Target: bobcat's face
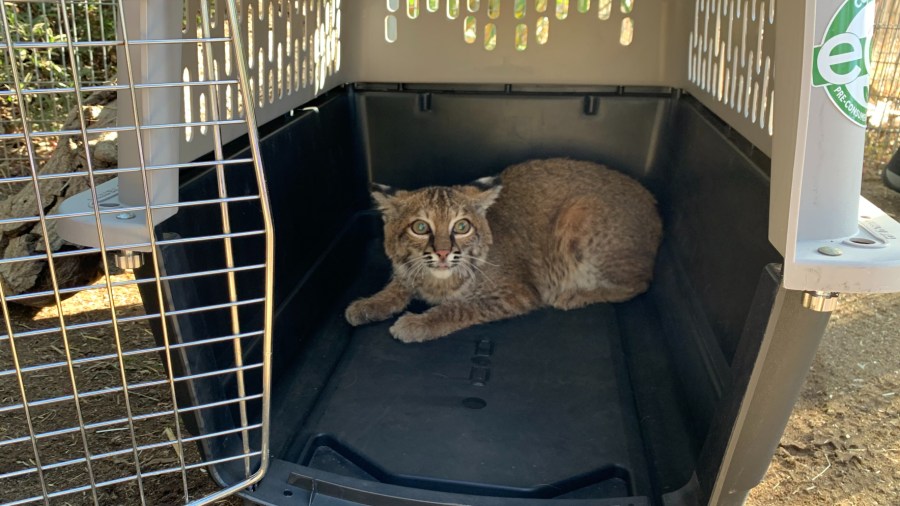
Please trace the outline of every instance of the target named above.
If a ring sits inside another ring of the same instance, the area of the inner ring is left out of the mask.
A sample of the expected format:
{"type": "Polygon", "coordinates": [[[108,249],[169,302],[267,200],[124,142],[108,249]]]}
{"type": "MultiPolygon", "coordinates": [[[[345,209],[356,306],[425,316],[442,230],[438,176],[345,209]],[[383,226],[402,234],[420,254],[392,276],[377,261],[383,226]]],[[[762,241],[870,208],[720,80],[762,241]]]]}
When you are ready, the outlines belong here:
{"type": "Polygon", "coordinates": [[[500,187],[495,180],[479,180],[478,186],[430,187],[415,191],[393,191],[380,185],[373,195],[384,217],[385,251],[393,263],[395,276],[415,282],[430,278],[463,280],[475,275],[486,258],[493,238],[485,215],[487,210],[499,194],[500,187]]]}

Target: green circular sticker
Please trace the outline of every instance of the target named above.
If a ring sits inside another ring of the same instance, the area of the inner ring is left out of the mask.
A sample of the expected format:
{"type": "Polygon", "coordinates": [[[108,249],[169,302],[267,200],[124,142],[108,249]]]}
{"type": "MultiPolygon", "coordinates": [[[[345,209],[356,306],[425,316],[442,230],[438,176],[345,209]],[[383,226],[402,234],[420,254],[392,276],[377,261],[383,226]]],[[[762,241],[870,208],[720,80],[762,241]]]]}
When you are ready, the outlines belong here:
{"type": "Polygon", "coordinates": [[[869,72],[871,68],[871,44],[875,12],[875,0],[846,0],[841,6],[830,21],[820,44],[814,47],[813,60],[813,87],[823,87],[832,102],[843,115],[859,126],[865,127],[869,88],[869,72]]]}

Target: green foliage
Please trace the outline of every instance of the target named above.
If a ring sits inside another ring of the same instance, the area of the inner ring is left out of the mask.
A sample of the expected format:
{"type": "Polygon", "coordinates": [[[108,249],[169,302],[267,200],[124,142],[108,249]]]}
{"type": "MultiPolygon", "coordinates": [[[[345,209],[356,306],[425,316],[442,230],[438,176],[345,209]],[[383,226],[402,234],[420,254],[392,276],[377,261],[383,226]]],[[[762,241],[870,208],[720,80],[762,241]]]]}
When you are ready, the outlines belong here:
{"type": "MultiPolygon", "coordinates": [[[[113,46],[84,48],[76,48],[76,65],[72,65],[68,48],[64,46],[49,48],[14,48],[12,61],[9,61],[9,54],[5,49],[0,56],[0,90],[15,91],[14,66],[18,72],[19,85],[21,90],[73,88],[75,79],[74,67],[83,87],[93,81],[105,82],[113,79],[115,52],[113,46]]],[[[67,43],[66,25],[57,3],[7,3],[3,5],[12,43],[67,43]]],[[[68,28],[73,40],[115,41],[115,4],[102,0],[82,0],[68,3],[68,28]]],[[[74,103],[71,93],[59,93],[45,94],[23,93],[30,121],[41,129],[58,127],[64,120],[74,103]]],[[[1,97],[0,106],[15,108],[19,98],[12,94],[1,97]]]]}

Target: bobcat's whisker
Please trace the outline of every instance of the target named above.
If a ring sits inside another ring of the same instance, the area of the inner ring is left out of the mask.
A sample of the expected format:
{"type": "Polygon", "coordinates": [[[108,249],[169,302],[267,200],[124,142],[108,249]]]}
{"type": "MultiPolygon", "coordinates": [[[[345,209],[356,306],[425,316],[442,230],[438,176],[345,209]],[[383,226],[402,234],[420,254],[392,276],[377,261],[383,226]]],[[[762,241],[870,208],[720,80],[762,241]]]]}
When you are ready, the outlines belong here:
{"type": "Polygon", "coordinates": [[[489,262],[485,259],[481,257],[478,257],[474,255],[463,253],[459,253],[461,259],[472,259],[480,261],[487,265],[498,267],[501,265],[495,263],[489,262]]]}
{"type": "Polygon", "coordinates": [[[478,271],[480,273],[489,281],[493,284],[496,284],[491,277],[486,274],[482,269],[470,261],[462,262],[459,264],[469,269],[469,271],[474,275],[473,269],[478,271]]]}
{"type": "Polygon", "coordinates": [[[424,256],[415,257],[411,258],[411,259],[397,265],[399,267],[405,266],[415,262],[423,261],[423,260],[427,261],[428,255],[422,255],[424,256]]]}

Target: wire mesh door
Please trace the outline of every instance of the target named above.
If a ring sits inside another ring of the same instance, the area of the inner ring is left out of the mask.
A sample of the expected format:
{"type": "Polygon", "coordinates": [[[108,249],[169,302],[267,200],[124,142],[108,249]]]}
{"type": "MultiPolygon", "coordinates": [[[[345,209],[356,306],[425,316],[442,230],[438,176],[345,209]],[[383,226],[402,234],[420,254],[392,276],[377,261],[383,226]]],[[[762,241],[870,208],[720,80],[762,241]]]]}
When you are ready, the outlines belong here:
{"type": "Polygon", "coordinates": [[[211,501],[254,483],[266,472],[273,237],[245,62],[235,57],[226,71],[212,62],[214,54],[243,54],[235,1],[200,1],[190,14],[181,2],[133,0],[1,0],[3,37],[0,41],[0,153],[6,153],[0,171],[0,310],[0,504],[168,504],[211,501]],[[198,159],[181,155],[179,141],[193,129],[210,134],[211,152],[198,159]],[[200,89],[208,104],[199,118],[184,118],[181,99],[200,89]],[[182,52],[186,47],[204,59],[207,72],[179,73],[182,52]],[[222,89],[236,90],[239,111],[226,110],[222,89]],[[246,137],[227,144],[221,130],[242,127],[246,137]],[[232,28],[215,37],[214,25],[224,19],[232,28]]]}

